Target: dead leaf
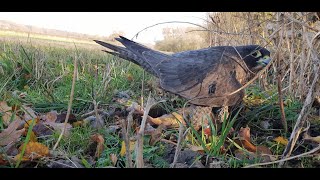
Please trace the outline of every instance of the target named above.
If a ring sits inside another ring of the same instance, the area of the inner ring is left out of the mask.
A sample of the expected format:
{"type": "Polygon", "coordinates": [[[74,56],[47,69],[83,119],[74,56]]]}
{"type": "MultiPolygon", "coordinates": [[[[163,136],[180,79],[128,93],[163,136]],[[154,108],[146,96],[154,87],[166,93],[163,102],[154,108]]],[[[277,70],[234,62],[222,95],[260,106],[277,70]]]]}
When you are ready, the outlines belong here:
{"type": "Polygon", "coordinates": [[[149,145],[153,146],[153,145],[160,140],[162,135],[162,130],[166,127],[162,124],[158,126],[156,130],[155,130],[151,133],[151,137],[149,141],[149,145]]]}
{"type": "MultiPolygon", "coordinates": [[[[55,122],[58,123],[64,123],[67,113],[62,113],[58,115],[57,114],[57,118],[55,122]]],[[[73,123],[77,121],[76,116],[74,114],[70,114],[68,119],[68,123],[72,124],[73,123]]]]}
{"type": "Polygon", "coordinates": [[[197,146],[189,144],[187,144],[187,146],[190,150],[201,153],[204,153],[204,150],[202,146],[197,146]]]}
{"type": "Polygon", "coordinates": [[[257,151],[255,151],[259,154],[263,154],[272,155],[272,153],[270,149],[268,147],[264,146],[258,146],[256,147],[257,151]]]}
{"type": "Polygon", "coordinates": [[[57,111],[51,111],[47,113],[46,113],[45,117],[45,121],[48,122],[55,122],[57,119],[57,111]]]}
{"type": "Polygon", "coordinates": [[[37,124],[33,127],[33,131],[35,134],[35,135],[39,137],[40,136],[45,136],[52,135],[54,131],[54,129],[49,125],[44,125],[43,123],[39,123],[37,124]]]}
{"type": "Polygon", "coordinates": [[[243,128],[241,127],[239,131],[239,135],[240,139],[234,141],[239,145],[243,145],[241,146],[250,152],[251,152],[259,154],[267,154],[271,155],[272,153],[270,149],[264,146],[255,146],[255,145],[251,143],[250,138],[250,129],[249,127],[243,128]]]}
{"type": "Polygon", "coordinates": [[[37,117],[35,114],[34,110],[30,107],[26,106],[23,106],[23,109],[25,113],[24,116],[24,120],[27,121],[33,119],[37,117]]]}
{"type": "Polygon", "coordinates": [[[34,132],[32,131],[31,130],[30,138],[30,142],[37,142],[37,138],[34,132]]]}
{"type": "Polygon", "coordinates": [[[8,163],[7,159],[6,161],[5,159],[0,153],[0,165],[7,165],[8,163]]]}
{"type": "Polygon", "coordinates": [[[252,152],[244,151],[240,149],[236,149],[234,153],[237,158],[241,160],[247,160],[256,161],[258,158],[262,163],[274,161],[278,158],[276,158],[274,156],[266,154],[259,154],[252,152]]]}
{"type": "MultiPolygon", "coordinates": [[[[50,126],[59,133],[61,133],[64,127],[64,123],[59,123],[47,122],[42,123],[45,125],[49,125],[50,126]]],[[[68,123],[66,123],[66,129],[64,133],[64,136],[67,137],[68,137],[70,133],[70,129],[73,127],[68,123]]]]}
{"type": "Polygon", "coordinates": [[[153,118],[152,121],[152,123],[159,125],[162,124],[166,126],[167,127],[179,127],[179,121],[185,123],[183,120],[183,117],[179,114],[175,112],[174,112],[170,114],[166,114],[161,116],[157,118],[153,118]]]}
{"type": "Polygon", "coordinates": [[[288,143],[288,140],[285,138],[281,136],[279,136],[273,140],[280,144],[285,145],[289,144],[288,143]]]}
{"type": "Polygon", "coordinates": [[[9,144],[12,143],[16,142],[25,131],[25,129],[24,128],[20,130],[16,130],[20,124],[20,120],[16,120],[12,122],[11,122],[7,128],[0,133],[0,146],[4,146],[9,144]]]}
{"type": "Polygon", "coordinates": [[[2,117],[4,125],[7,126],[10,124],[10,120],[12,116],[13,115],[11,110],[13,109],[7,105],[6,101],[1,101],[0,104],[0,113],[2,113],[2,117]]]}
{"type": "Polygon", "coordinates": [[[110,156],[111,161],[114,167],[115,165],[116,167],[116,163],[118,159],[116,155],[117,154],[111,153],[110,156]]]}
{"type": "MultiPolygon", "coordinates": [[[[26,123],[24,124],[24,128],[25,128],[27,132],[30,124],[31,126],[31,122],[32,123],[34,119],[33,119],[26,121],[26,123]]],[[[38,119],[40,118],[36,118],[35,120],[35,124],[34,125],[38,124],[40,120],[38,119]]]]}
{"type": "Polygon", "coordinates": [[[305,140],[314,142],[320,144],[320,136],[313,137],[311,136],[306,132],[305,134],[304,132],[303,139],[305,140]]]}
{"type": "Polygon", "coordinates": [[[104,139],[102,135],[98,134],[95,134],[91,136],[91,140],[92,140],[97,143],[96,151],[95,154],[95,158],[99,158],[104,149],[104,139]]]}
{"type": "Polygon", "coordinates": [[[239,145],[240,145],[245,149],[251,152],[255,152],[257,151],[257,147],[254,145],[249,141],[242,139],[238,140],[235,140],[235,142],[239,145]]]}
{"type": "Polygon", "coordinates": [[[250,128],[247,126],[248,127],[244,128],[241,127],[239,131],[239,137],[250,142],[250,128]]]}
{"type": "MultiPolygon", "coordinates": [[[[49,148],[46,146],[40,143],[36,142],[28,142],[26,146],[26,148],[22,158],[22,161],[32,160],[37,159],[43,157],[49,156],[49,148]]],[[[24,145],[21,145],[19,148],[20,154],[19,154],[13,158],[17,161],[21,156],[21,152],[24,145]]]]}
{"type": "MultiPolygon", "coordinates": [[[[120,156],[123,157],[126,153],[126,146],[124,141],[122,141],[122,146],[120,152],[120,156]]],[[[129,147],[130,151],[131,152],[134,150],[135,146],[135,141],[130,141],[130,149],[129,147]]]]}

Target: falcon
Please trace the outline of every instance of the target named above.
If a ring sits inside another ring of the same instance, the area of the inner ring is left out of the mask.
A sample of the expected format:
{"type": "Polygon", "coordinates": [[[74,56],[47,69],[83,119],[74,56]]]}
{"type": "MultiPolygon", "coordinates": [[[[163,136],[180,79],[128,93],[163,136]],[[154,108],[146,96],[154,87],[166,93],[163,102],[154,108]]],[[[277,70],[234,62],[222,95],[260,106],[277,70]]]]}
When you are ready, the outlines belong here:
{"type": "Polygon", "coordinates": [[[195,50],[185,51],[172,54],[166,54],[162,52],[151,49],[145,46],[121,36],[115,40],[120,42],[124,47],[96,40],[95,42],[113,51],[103,50],[106,52],[132,62],[140,66],[146,71],[158,78],[160,82],[160,87],[166,91],[176,94],[188,100],[192,104],[196,106],[199,111],[201,107],[212,110],[213,107],[222,107],[233,106],[241,102],[244,96],[244,89],[238,92],[230,95],[229,94],[239,89],[251,79],[270,62],[270,52],[265,48],[258,45],[232,46],[218,46],[195,50]]]}

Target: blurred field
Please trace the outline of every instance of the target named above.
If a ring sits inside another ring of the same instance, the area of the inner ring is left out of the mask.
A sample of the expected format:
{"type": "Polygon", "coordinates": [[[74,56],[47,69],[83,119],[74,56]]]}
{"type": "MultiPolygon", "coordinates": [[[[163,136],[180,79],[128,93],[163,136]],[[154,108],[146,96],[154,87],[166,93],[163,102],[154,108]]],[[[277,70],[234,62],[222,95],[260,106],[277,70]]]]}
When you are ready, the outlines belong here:
{"type": "Polygon", "coordinates": [[[39,45],[44,46],[60,46],[68,48],[72,47],[77,46],[85,48],[98,48],[99,46],[93,41],[86,40],[82,39],[78,39],[65,37],[52,36],[48,35],[36,34],[32,34],[24,32],[19,32],[7,30],[0,30],[0,41],[8,42],[25,43],[30,43],[35,46],[39,45]]]}

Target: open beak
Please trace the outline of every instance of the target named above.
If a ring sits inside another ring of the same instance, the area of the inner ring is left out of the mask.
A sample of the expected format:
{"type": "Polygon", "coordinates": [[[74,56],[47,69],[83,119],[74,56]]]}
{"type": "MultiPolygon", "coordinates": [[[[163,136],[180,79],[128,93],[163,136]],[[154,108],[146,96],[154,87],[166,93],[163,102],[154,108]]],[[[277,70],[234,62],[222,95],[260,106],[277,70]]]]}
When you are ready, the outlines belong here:
{"type": "Polygon", "coordinates": [[[265,66],[269,65],[268,64],[271,60],[272,59],[268,56],[265,56],[261,58],[257,61],[259,65],[265,66]]]}

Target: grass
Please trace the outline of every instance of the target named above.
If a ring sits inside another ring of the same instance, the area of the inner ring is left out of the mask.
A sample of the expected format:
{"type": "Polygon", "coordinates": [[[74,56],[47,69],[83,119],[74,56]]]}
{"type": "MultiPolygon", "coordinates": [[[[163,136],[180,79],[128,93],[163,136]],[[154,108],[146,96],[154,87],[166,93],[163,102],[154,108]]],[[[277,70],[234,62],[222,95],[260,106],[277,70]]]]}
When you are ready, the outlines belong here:
{"type": "MultiPolygon", "coordinates": [[[[73,59],[78,58],[79,65],[72,110],[73,114],[80,115],[93,110],[93,100],[99,102],[100,106],[107,108],[114,105],[113,98],[116,92],[130,90],[132,94],[131,100],[140,103],[143,70],[136,65],[101,52],[100,48],[90,49],[79,47],[75,43],[72,48],[68,48],[56,46],[36,46],[19,42],[1,41],[0,46],[0,100],[6,100],[12,104],[31,104],[33,109],[37,112],[42,113],[54,110],[64,113],[67,109],[70,94],[73,68],[73,59]],[[27,93],[24,98],[19,97],[19,93],[27,93]]],[[[255,144],[268,146],[276,154],[282,154],[284,146],[270,140],[263,139],[268,135],[289,137],[280,130],[275,132],[266,130],[261,132],[259,121],[271,119],[275,122],[280,123],[280,111],[277,104],[278,100],[276,93],[276,88],[272,87],[268,91],[264,91],[258,86],[254,85],[246,89],[248,95],[245,108],[234,112],[238,112],[228,120],[226,118],[219,133],[211,123],[211,131],[214,132],[210,138],[205,137],[203,132],[197,132],[194,128],[189,134],[191,144],[203,147],[206,155],[222,158],[229,162],[230,167],[241,167],[251,162],[239,160],[232,155],[227,156],[220,153],[220,148],[227,139],[227,135],[232,126],[237,130],[246,125],[250,125],[252,134],[264,134],[252,138],[255,144]]],[[[86,167],[101,167],[112,166],[111,154],[119,154],[121,147],[122,137],[118,134],[94,130],[88,126],[72,128],[69,138],[63,138],[57,150],[71,156],[81,157],[86,167]],[[94,166],[89,164],[86,150],[90,144],[90,136],[97,132],[103,135],[105,142],[105,148],[94,166]]],[[[160,143],[150,147],[146,142],[144,149],[144,157],[155,167],[169,167],[162,157],[165,147],[160,143]]],[[[301,107],[300,103],[292,98],[285,97],[286,106],[285,111],[289,126],[293,126],[301,107]]],[[[169,100],[158,105],[167,112],[172,112],[183,105],[185,100],[179,98],[172,100],[174,96],[165,94],[162,98],[169,100]]],[[[60,134],[54,134],[45,138],[39,138],[40,142],[51,148],[60,134]]],[[[146,72],[144,82],[146,86],[155,79],[146,72]]],[[[118,167],[125,167],[125,157],[118,156],[118,167]]],[[[154,98],[160,98],[154,89],[151,89],[154,98]]],[[[149,88],[143,94],[147,99],[149,88]]],[[[178,135],[177,131],[171,130],[173,134],[178,135]]]]}

